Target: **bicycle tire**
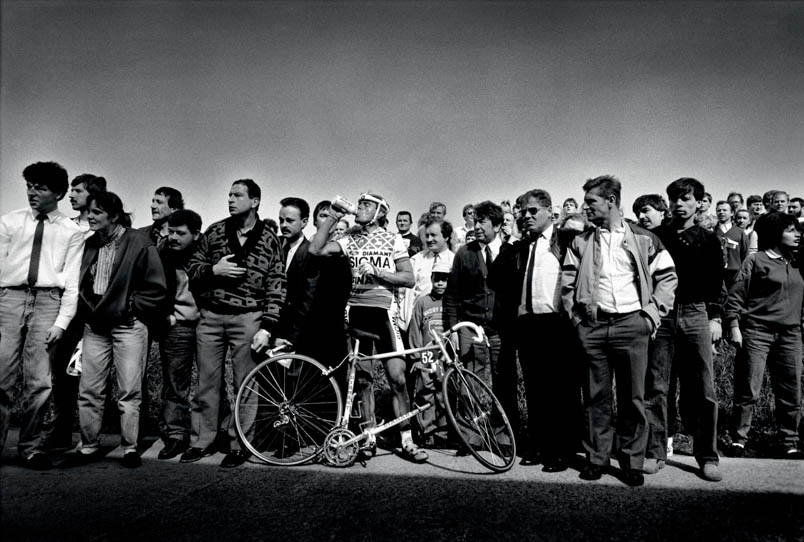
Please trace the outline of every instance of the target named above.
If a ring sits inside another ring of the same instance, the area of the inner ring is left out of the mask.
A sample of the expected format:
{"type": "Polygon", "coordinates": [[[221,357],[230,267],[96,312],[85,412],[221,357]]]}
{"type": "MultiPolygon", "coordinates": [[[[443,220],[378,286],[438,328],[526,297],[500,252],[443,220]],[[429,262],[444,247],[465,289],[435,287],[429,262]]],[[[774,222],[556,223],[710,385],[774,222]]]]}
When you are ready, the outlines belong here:
{"type": "Polygon", "coordinates": [[[324,366],[312,358],[294,354],[280,354],[258,364],[247,376],[238,390],[235,406],[235,420],[237,432],[248,450],[265,463],[280,466],[299,465],[313,460],[322,452],[324,442],[328,434],[341,420],[343,406],[340,389],[333,376],[326,376],[324,366]]]}
{"type": "Polygon", "coordinates": [[[479,377],[470,371],[452,365],[443,378],[442,389],[448,419],[466,449],[486,468],[499,473],[509,470],[514,464],[516,457],[516,445],[513,429],[502,406],[487,384],[479,377]]]}

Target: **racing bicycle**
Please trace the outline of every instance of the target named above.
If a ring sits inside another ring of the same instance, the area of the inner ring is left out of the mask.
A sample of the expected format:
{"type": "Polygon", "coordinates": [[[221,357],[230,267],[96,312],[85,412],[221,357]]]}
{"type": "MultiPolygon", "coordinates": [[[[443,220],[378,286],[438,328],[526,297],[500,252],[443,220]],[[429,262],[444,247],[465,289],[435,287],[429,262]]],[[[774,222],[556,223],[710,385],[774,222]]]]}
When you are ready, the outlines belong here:
{"type": "Polygon", "coordinates": [[[423,364],[437,364],[433,369],[443,374],[442,390],[447,418],[462,447],[487,468],[495,472],[504,472],[512,468],[516,455],[516,445],[513,429],[502,406],[488,385],[479,377],[464,367],[457,354],[454,341],[460,329],[469,328],[474,334],[474,342],[487,342],[482,328],[471,322],[461,322],[444,332],[430,331],[432,341],[424,346],[391,353],[364,355],[359,352],[360,340],[377,339],[374,335],[350,328],[349,333],[352,340],[348,354],[336,367],[325,367],[315,359],[287,351],[283,346],[270,351],[269,358],[259,364],[247,375],[237,393],[235,411],[236,428],[247,449],[262,461],[272,465],[299,465],[319,459],[339,468],[354,464],[361,451],[377,434],[433,406],[429,404],[417,406],[408,413],[375,427],[358,426],[363,430],[352,431],[351,419],[360,417],[355,400],[354,384],[357,360],[379,360],[419,353],[423,364]],[[345,363],[348,368],[347,389],[344,397],[334,374],[345,363]]]}

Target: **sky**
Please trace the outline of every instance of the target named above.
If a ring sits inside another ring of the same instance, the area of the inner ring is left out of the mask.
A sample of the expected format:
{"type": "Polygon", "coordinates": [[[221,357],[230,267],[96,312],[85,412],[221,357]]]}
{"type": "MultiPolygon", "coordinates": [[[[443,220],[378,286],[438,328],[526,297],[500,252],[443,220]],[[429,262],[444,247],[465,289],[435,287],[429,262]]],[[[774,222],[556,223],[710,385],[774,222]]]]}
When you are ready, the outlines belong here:
{"type": "MultiPolygon", "coordinates": [[[[149,202],[155,188],[166,184],[182,190],[188,207],[200,212],[206,225],[227,216],[227,192],[233,180],[252,177],[263,189],[261,216],[277,217],[280,198],[297,195],[314,204],[339,194],[353,200],[366,189],[384,194],[393,212],[408,208],[417,218],[434,199],[448,204],[448,218],[459,224],[463,204],[511,199],[531,188],[547,189],[557,206],[567,197],[583,198],[582,185],[587,178],[610,173],[622,180],[625,215],[639,194],[663,192],[669,182],[686,175],[700,179],[717,201],[734,189],[746,195],[779,188],[804,196],[804,3],[695,3],[269,2],[139,1],[47,2],[0,1],[0,214],[27,205],[21,171],[31,162],[57,160],[72,177],[87,172],[104,176],[140,226],[150,223],[149,202]]],[[[65,199],[60,209],[74,215],[65,199]]]]}

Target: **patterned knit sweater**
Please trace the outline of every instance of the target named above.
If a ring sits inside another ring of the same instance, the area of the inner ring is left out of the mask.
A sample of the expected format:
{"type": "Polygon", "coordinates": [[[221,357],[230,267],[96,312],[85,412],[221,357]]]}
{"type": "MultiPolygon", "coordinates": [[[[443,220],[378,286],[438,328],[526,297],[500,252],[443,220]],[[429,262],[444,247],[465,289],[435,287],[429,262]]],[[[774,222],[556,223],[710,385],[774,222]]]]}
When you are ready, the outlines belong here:
{"type": "Polygon", "coordinates": [[[212,224],[201,238],[187,268],[192,290],[200,307],[224,314],[237,314],[255,311],[262,311],[261,328],[273,332],[278,321],[281,308],[285,301],[286,293],[284,266],[280,242],[263,220],[258,217],[254,227],[248,235],[246,242],[241,246],[237,236],[238,227],[232,217],[212,224]],[[248,270],[243,276],[236,278],[214,276],[212,268],[222,257],[234,254],[233,262],[248,270]]]}

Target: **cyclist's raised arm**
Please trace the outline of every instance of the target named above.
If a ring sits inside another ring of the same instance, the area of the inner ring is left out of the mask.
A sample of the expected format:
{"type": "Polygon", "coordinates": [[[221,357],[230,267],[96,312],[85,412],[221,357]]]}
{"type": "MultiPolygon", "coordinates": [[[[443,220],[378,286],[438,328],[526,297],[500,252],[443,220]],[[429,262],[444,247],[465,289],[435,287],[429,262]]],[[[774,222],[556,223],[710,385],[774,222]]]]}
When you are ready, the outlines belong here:
{"type": "Polygon", "coordinates": [[[320,256],[334,256],[342,253],[342,249],[340,244],[334,241],[329,241],[330,233],[334,226],[344,215],[332,208],[330,213],[323,223],[318,229],[310,241],[309,251],[311,255],[320,256]]]}

